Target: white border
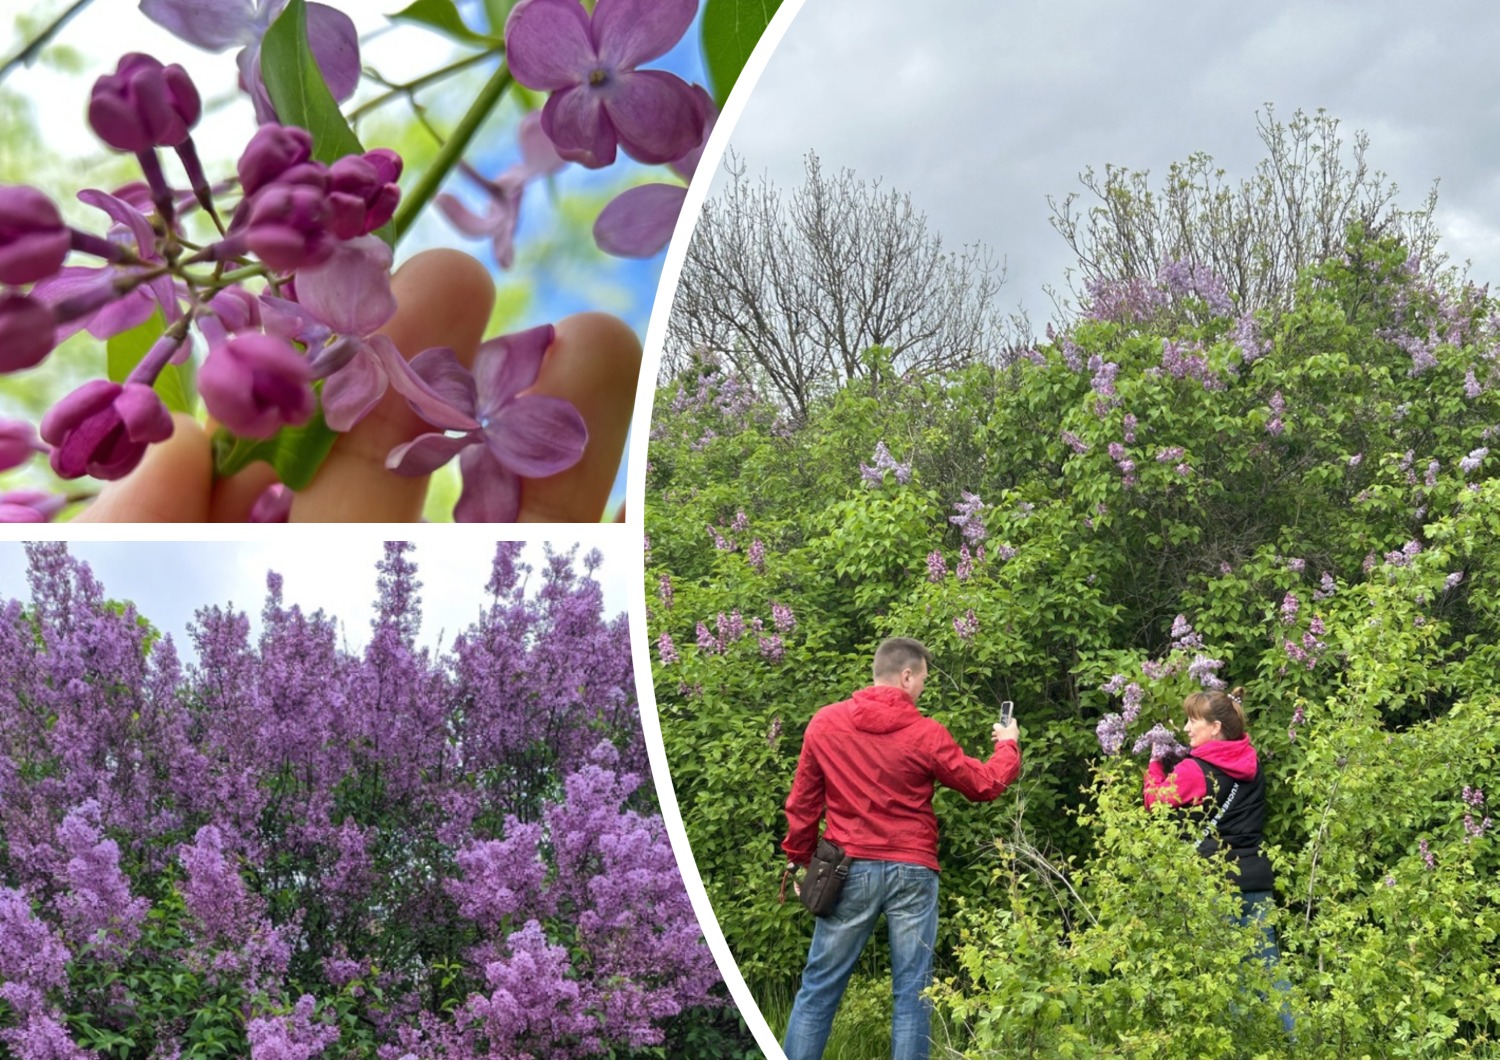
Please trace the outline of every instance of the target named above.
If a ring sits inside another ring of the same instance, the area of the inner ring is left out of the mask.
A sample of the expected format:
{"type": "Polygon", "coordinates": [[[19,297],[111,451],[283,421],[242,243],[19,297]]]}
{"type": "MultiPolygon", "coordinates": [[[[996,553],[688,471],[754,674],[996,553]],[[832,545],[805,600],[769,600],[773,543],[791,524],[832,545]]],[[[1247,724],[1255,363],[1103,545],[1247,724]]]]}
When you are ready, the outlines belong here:
{"type": "MultiPolygon", "coordinates": [[[[689,188],[667,252],[644,344],[645,353],[637,392],[627,474],[626,517],[644,538],[645,471],[652,409],[669,314],[686,257],[687,244],[733,131],[771,56],[806,0],[783,0],[746,63],[708,141],[689,188]]],[[[708,945],[732,997],[762,1052],[773,1061],[786,1058],[780,1045],[752,997],[722,933],[693,858],[670,778],[651,674],[651,653],[645,613],[645,550],[629,602],[632,642],[643,731],[664,822],[689,896],[708,945]]]]}

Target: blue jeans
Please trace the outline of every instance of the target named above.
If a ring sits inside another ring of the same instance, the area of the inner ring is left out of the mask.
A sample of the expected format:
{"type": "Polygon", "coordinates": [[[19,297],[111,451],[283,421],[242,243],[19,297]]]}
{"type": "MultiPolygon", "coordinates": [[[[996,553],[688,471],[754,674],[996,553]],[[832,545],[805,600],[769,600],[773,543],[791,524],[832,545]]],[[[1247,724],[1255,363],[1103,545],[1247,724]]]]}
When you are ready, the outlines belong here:
{"type": "MultiPolygon", "coordinates": [[[[1274,926],[1264,923],[1273,903],[1273,893],[1269,891],[1242,892],[1242,915],[1234,919],[1240,926],[1248,926],[1253,923],[1259,927],[1261,938],[1260,946],[1249,960],[1259,960],[1269,972],[1279,963],[1279,953],[1274,926]]],[[[1280,1010],[1280,1018],[1284,1031],[1290,1036],[1294,1034],[1294,1022],[1289,1003],[1284,1000],[1280,1010]]],[[[1290,984],[1283,976],[1274,980],[1272,986],[1280,994],[1285,995],[1290,989],[1290,984]]]]}
{"type": "Polygon", "coordinates": [[[808,959],[788,1023],[783,1049],[789,1059],[821,1059],[850,975],[881,914],[885,913],[891,953],[894,1007],[891,1056],[896,1059],[927,1059],[930,1049],[930,1004],[922,995],[931,979],[938,915],[938,873],[922,865],[898,862],[855,860],[833,913],[817,919],[808,959]]]}

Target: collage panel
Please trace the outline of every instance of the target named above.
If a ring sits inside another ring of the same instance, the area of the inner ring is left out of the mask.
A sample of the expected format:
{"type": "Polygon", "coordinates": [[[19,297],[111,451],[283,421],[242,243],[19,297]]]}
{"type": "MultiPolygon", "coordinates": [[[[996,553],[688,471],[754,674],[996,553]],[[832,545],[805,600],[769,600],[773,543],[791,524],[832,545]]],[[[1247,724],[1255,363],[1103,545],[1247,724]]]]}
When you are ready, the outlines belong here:
{"type": "Polygon", "coordinates": [[[0,73],[0,513],[9,522],[591,522],[621,520],[644,337],[669,241],[693,173],[744,64],[778,5],[760,0],[417,0],[403,6],[363,0],[139,0],[139,4],[47,0],[7,10],[0,73]]]}
{"type": "Polygon", "coordinates": [[[1468,2],[1415,18],[1404,4],[1281,3],[1236,9],[1198,5],[994,4],[824,0],[799,11],[747,97],[686,247],[665,333],[644,473],[645,604],[655,704],[685,839],[738,973],[786,1057],[1493,1057],[1500,1028],[1500,853],[1492,820],[1500,726],[1495,684],[1500,309],[1486,283],[1500,270],[1493,105],[1500,77],[1486,50],[1500,25],[1493,8],[1468,2]]]}
{"type": "Polygon", "coordinates": [[[648,769],[624,607],[638,572],[620,534],[607,528],[580,542],[493,542],[443,535],[297,553],[267,542],[49,541],[0,544],[0,1056],[19,1058],[760,1057],[724,986],[684,888],[648,769]]]}

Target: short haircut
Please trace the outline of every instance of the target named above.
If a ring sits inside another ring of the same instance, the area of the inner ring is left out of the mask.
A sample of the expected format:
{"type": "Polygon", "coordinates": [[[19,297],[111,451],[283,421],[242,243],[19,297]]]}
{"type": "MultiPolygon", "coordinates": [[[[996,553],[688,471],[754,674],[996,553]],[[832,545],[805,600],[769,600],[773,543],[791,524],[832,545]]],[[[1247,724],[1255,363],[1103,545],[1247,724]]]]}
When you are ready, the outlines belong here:
{"type": "Polygon", "coordinates": [[[920,642],[914,639],[902,637],[895,637],[884,640],[877,648],[874,656],[873,675],[878,678],[898,675],[908,668],[915,668],[919,662],[930,667],[932,659],[930,651],[920,642]]]}

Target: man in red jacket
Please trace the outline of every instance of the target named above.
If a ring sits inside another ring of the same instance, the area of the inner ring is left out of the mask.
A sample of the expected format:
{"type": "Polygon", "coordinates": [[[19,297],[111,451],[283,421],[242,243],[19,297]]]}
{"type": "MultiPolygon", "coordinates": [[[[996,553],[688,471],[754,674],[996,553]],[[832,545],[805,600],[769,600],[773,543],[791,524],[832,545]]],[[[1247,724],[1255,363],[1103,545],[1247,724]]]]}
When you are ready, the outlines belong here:
{"type": "Polygon", "coordinates": [[[819,820],[826,817],[825,836],[855,858],[833,913],[816,920],[811,948],[787,1028],[783,1050],[789,1059],[820,1058],[853,968],[881,913],[886,915],[892,960],[894,1006],[892,1058],[927,1058],[930,1050],[930,1004],[921,995],[930,984],[937,925],[938,898],[937,823],[932,804],[935,782],[956,790],[972,801],[994,801],[1020,774],[1017,723],[993,727],[994,752],[986,762],[968,757],[943,725],[918,713],[915,704],[924,686],[932,656],[922,643],[905,637],[883,641],[874,655],[873,685],[816,712],[807,728],[792,790],[785,806],[790,830],[782,845],[792,865],[806,866],[817,845],[819,820]]]}

